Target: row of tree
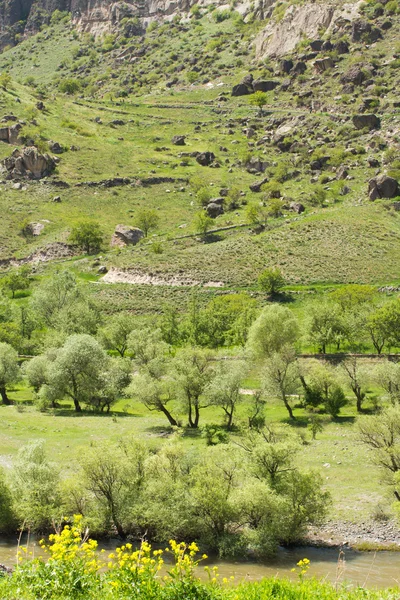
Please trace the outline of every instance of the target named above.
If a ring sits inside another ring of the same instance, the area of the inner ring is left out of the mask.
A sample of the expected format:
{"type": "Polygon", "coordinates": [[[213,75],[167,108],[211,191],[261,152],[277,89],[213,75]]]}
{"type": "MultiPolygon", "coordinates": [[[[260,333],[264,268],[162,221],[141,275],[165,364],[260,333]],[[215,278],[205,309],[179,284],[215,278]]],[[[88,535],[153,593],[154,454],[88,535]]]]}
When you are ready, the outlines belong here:
{"type": "Polygon", "coordinates": [[[185,449],[177,434],[156,450],[142,442],[125,441],[115,445],[103,444],[88,451],[74,470],[74,477],[64,478],[48,459],[42,442],[31,443],[20,450],[11,471],[0,476],[0,525],[3,531],[23,524],[35,531],[46,531],[65,514],[81,514],[94,534],[117,532],[122,538],[128,534],[160,542],[171,539],[198,540],[225,556],[244,553],[249,547],[260,555],[272,554],[280,543],[289,544],[301,539],[310,523],[321,523],[330,505],[330,496],[322,490],[320,475],[314,472],[301,472],[293,462],[302,442],[287,426],[275,426],[239,439],[239,444],[226,444],[200,449],[185,449]]]}

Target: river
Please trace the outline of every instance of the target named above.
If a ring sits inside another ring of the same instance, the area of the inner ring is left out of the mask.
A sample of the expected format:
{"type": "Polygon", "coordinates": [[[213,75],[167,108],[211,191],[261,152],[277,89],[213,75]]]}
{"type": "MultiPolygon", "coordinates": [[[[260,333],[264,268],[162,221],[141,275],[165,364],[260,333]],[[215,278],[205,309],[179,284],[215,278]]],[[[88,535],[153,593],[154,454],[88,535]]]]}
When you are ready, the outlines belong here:
{"type": "MultiPolygon", "coordinates": [[[[282,577],[297,578],[298,574],[291,571],[302,558],[307,558],[311,561],[307,577],[313,576],[334,582],[338,580],[342,583],[372,588],[379,588],[400,586],[400,552],[385,551],[377,552],[359,552],[348,549],[344,551],[344,562],[338,567],[339,551],[333,548],[320,548],[304,546],[291,549],[280,549],[276,557],[272,560],[261,563],[250,561],[237,561],[214,559],[208,559],[207,564],[212,567],[216,564],[221,578],[234,576],[236,583],[246,580],[253,581],[266,577],[282,577]]],[[[17,545],[15,539],[0,538],[0,563],[10,566],[14,566],[16,562],[17,545]]],[[[110,551],[114,549],[116,545],[115,540],[107,543],[100,542],[99,547],[110,551]]],[[[34,553],[38,553],[38,547],[31,543],[30,548],[34,553]]]]}

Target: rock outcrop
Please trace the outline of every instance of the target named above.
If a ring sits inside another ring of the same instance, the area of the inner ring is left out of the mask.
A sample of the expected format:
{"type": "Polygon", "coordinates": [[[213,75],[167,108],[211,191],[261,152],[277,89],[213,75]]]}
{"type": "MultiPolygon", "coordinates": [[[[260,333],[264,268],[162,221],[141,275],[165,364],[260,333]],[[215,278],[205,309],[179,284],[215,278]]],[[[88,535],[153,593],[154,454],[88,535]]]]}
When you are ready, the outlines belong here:
{"type": "Polygon", "coordinates": [[[369,184],[368,191],[370,200],[374,201],[379,198],[393,198],[399,195],[399,186],[397,181],[393,178],[384,174],[382,174],[375,178],[370,179],[369,184]]]}
{"type": "Polygon", "coordinates": [[[141,229],[133,227],[126,226],[121,224],[116,226],[114,233],[111,240],[111,246],[116,247],[124,247],[128,245],[135,245],[144,237],[144,233],[141,229]]]}
{"type": "Polygon", "coordinates": [[[19,133],[22,127],[23,126],[18,123],[14,125],[9,127],[0,127],[0,141],[15,145],[20,143],[19,137],[19,133]]]}
{"type": "Polygon", "coordinates": [[[6,179],[41,179],[51,174],[54,169],[56,164],[54,159],[49,154],[41,154],[36,147],[32,146],[30,147],[26,147],[21,150],[15,149],[11,156],[6,158],[2,163],[3,166],[6,171],[6,179]]]}

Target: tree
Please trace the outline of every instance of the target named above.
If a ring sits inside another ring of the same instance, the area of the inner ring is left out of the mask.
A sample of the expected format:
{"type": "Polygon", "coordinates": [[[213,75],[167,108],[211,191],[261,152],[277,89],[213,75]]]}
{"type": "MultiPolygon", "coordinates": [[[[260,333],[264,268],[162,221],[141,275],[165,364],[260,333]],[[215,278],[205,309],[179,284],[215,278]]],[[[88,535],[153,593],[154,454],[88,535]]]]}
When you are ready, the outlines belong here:
{"type": "Polygon", "coordinates": [[[199,234],[204,238],[206,237],[208,232],[213,225],[214,222],[212,218],[208,216],[205,211],[199,211],[195,216],[194,222],[194,226],[195,232],[199,234]]]}
{"type": "Polygon", "coordinates": [[[390,332],[386,325],[386,314],[382,307],[369,314],[366,320],[366,329],[373,345],[377,353],[381,354],[384,347],[389,343],[390,337],[390,332]]]}
{"type": "Polygon", "coordinates": [[[338,349],[345,334],[345,330],[338,305],[328,302],[320,302],[312,305],[309,310],[310,316],[308,327],[310,341],[318,345],[321,352],[325,354],[328,346],[335,343],[338,349]]]}
{"type": "Polygon", "coordinates": [[[296,354],[294,350],[290,345],[286,345],[279,350],[270,355],[265,362],[264,370],[265,376],[263,385],[265,393],[278,398],[282,401],[289,415],[290,419],[294,420],[295,418],[290,402],[290,397],[298,392],[299,382],[299,378],[296,354]]]}
{"type": "Polygon", "coordinates": [[[39,392],[40,388],[48,383],[48,370],[51,359],[49,355],[43,354],[32,358],[23,365],[23,372],[29,384],[37,394],[39,392]]]}
{"type": "Polygon", "coordinates": [[[87,254],[95,254],[100,250],[103,240],[103,234],[99,224],[95,222],[87,221],[82,221],[73,228],[69,237],[69,241],[83,250],[87,254]]]}
{"type": "Polygon", "coordinates": [[[337,372],[326,364],[322,364],[318,361],[314,361],[309,370],[309,382],[306,384],[304,376],[300,377],[306,393],[305,395],[306,403],[310,404],[314,407],[323,404],[325,411],[335,418],[339,415],[340,411],[348,402],[342,388],[337,379],[337,372]]]}
{"type": "Polygon", "coordinates": [[[90,451],[81,462],[84,476],[84,483],[87,489],[92,493],[103,509],[106,520],[110,520],[120,537],[124,538],[126,534],[124,526],[124,517],[128,515],[137,497],[139,480],[135,462],[130,455],[124,452],[123,448],[111,446],[103,443],[100,448],[95,448],[90,451]]]}
{"type": "Polygon", "coordinates": [[[50,528],[54,518],[59,517],[59,511],[61,500],[58,490],[59,480],[59,474],[55,466],[49,462],[45,450],[44,442],[40,439],[22,447],[18,452],[10,478],[10,484],[18,519],[20,524],[26,524],[35,531],[42,531],[50,528]]]}
{"type": "Polygon", "coordinates": [[[107,350],[115,350],[123,358],[128,348],[128,344],[129,336],[135,327],[136,321],[135,317],[132,315],[124,313],[118,313],[112,316],[108,321],[106,326],[100,330],[99,339],[107,350]]]}
{"type": "Polygon", "coordinates": [[[65,93],[69,95],[75,94],[77,92],[81,89],[81,85],[79,81],[80,80],[69,78],[65,79],[64,78],[60,84],[59,89],[61,93],[65,93]]]}
{"type": "Polygon", "coordinates": [[[353,284],[348,285],[342,286],[330,293],[330,297],[335,303],[339,304],[343,312],[356,310],[362,305],[371,303],[375,294],[374,286],[353,284]]]}
{"type": "Polygon", "coordinates": [[[0,469],[0,533],[10,533],[15,530],[15,516],[13,506],[12,495],[9,487],[6,481],[5,473],[4,473],[3,469],[0,469]]]}
{"type": "Polygon", "coordinates": [[[273,295],[278,293],[285,285],[285,281],[279,268],[268,268],[261,273],[258,278],[258,283],[261,289],[269,295],[273,295]]]}
{"type": "Polygon", "coordinates": [[[368,322],[368,328],[373,343],[379,354],[380,353],[384,345],[400,347],[400,299],[396,298],[380,307],[376,312],[372,313],[368,322]]]}
{"type": "Polygon", "coordinates": [[[69,337],[57,353],[55,360],[50,364],[48,377],[50,391],[60,399],[67,397],[73,401],[76,413],[82,411],[81,403],[90,403],[92,398],[98,394],[104,384],[103,374],[107,367],[107,357],[100,345],[94,338],[86,334],[77,334],[69,337]]]}
{"type": "Polygon", "coordinates": [[[396,363],[389,361],[385,361],[382,363],[377,365],[375,369],[374,377],[377,382],[384,390],[393,406],[400,404],[400,363],[396,363]]]}
{"type": "Polygon", "coordinates": [[[245,365],[240,363],[232,364],[222,363],[217,370],[214,377],[206,389],[205,394],[208,399],[210,404],[220,407],[224,412],[226,420],[226,425],[228,430],[232,429],[234,416],[236,410],[238,405],[242,399],[241,390],[241,386],[245,373],[245,365]]]}
{"type": "Polygon", "coordinates": [[[56,327],[57,321],[60,311],[69,304],[75,302],[81,298],[81,295],[75,277],[70,271],[65,270],[55,274],[42,285],[35,293],[32,300],[32,307],[34,311],[47,327],[56,327]]]}
{"type": "Polygon", "coordinates": [[[164,370],[160,370],[156,376],[154,368],[150,372],[145,370],[139,375],[133,377],[132,382],[127,391],[130,394],[137,397],[150,411],[156,411],[164,414],[171,426],[175,427],[178,426],[178,421],[173,415],[168,405],[174,398],[173,389],[174,391],[174,382],[169,378],[163,376],[164,370]]]}
{"type": "Polygon", "coordinates": [[[285,346],[295,344],[299,336],[299,325],[293,313],[289,308],[276,304],[272,304],[265,307],[259,316],[249,330],[247,346],[251,354],[258,358],[263,359],[275,353],[279,352],[285,346]]]}
{"type": "Polygon", "coordinates": [[[246,216],[250,223],[254,225],[257,225],[264,228],[267,224],[268,215],[265,207],[260,204],[251,203],[247,205],[246,212],[246,216]]]}
{"type": "Polygon", "coordinates": [[[263,114],[263,107],[267,104],[268,100],[268,97],[266,93],[261,91],[256,91],[254,94],[250,95],[249,100],[249,104],[250,104],[259,108],[259,113],[261,117],[263,114]]]}
{"type": "Polygon", "coordinates": [[[20,368],[18,362],[18,355],[16,351],[13,347],[6,343],[0,341],[0,393],[3,403],[10,406],[11,402],[7,394],[7,388],[8,386],[16,383],[20,378],[20,368]]]}
{"type": "Polygon", "coordinates": [[[182,351],[174,361],[174,365],[177,375],[176,383],[179,397],[181,397],[185,412],[187,414],[189,427],[198,429],[200,416],[200,410],[208,406],[208,402],[204,399],[200,400],[213,375],[213,357],[211,353],[197,348],[190,348],[182,351]]]}
{"type": "Polygon", "coordinates": [[[15,298],[15,292],[18,291],[28,289],[30,285],[30,270],[27,266],[19,268],[21,269],[11,271],[7,276],[3,278],[2,282],[5,288],[9,290],[12,294],[12,298],[15,298]]]}
{"type": "Polygon", "coordinates": [[[147,237],[150,230],[155,229],[158,225],[160,220],[156,210],[144,208],[138,211],[136,218],[136,223],[139,228],[144,232],[145,237],[147,237]]]}
{"type": "Polygon", "coordinates": [[[130,360],[118,358],[112,358],[107,360],[106,367],[100,375],[98,390],[90,398],[88,404],[95,409],[109,413],[112,405],[124,396],[124,392],[131,380],[131,365],[130,360]]]}
{"type": "Polygon", "coordinates": [[[361,417],[358,421],[359,438],[365,445],[373,451],[372,455],[375,463],[384,471],[388,483],[393,487],[396,499],[400,502],[400,490],[394,486],[396,482],[400,483],[395,477],[400,471],[400,408],[398,406],[388,408],[377,416],[369,417],[361,417]]]}
{"type": "Polygon", "coordinates": [[[360,364],[360,360],[355,356],[351,356],[342,362],[340,366],[347,382],[356,399],[356,404],[357,412],[362,412],[362,405],[367,393],[366,383],[368,375],[366,370],[360,364]]]}

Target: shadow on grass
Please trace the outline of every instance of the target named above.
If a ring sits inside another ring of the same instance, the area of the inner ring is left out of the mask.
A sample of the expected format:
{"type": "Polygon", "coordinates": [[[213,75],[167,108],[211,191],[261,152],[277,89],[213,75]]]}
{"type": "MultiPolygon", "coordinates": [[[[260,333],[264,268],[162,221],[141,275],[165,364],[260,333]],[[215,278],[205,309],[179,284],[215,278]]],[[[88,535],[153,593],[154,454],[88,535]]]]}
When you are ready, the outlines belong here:
{"type": "Polygon", "coordinates": [[[46,413],[58,417],[71,417],[75,418],[94,417],[99,417],[112,419],[115,418],[138,418],[142,416],[138,414],[128,413],[121,411],[104,412],[100,412],[82,409],[82,412],[77,412],[67,405],[68,406],[62,405],[58,407],[53,409],[49,409],[46,413]]]}
{"type": "Polygon", "coordinates": [[[209,244],[221,241],[224,239],[221,235],[215,234],[207,234],[205,238],[203,240],[205,244],[209,244]]]}
{"type": "Polygon", "coordinates": [[[175,430],[173,427],[169,426],[150,426],[145,429],[145,431],[150,433],[157,437],[168,437],[173,434],[175,430]]]}

